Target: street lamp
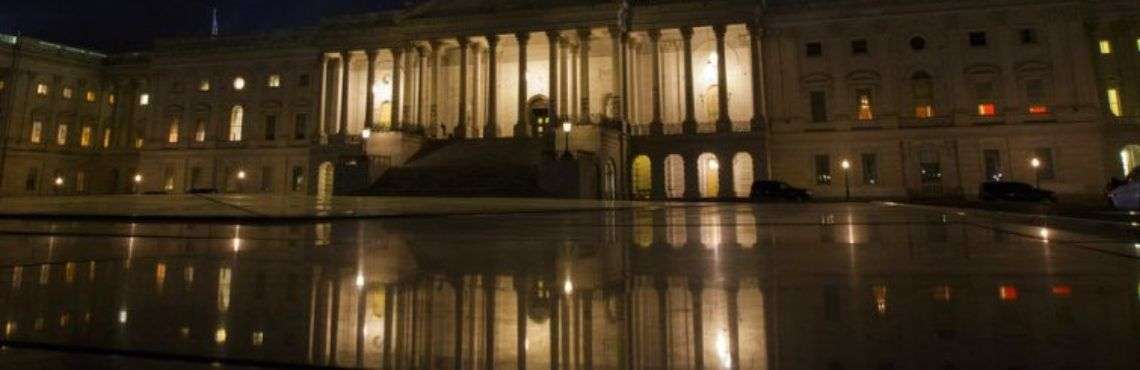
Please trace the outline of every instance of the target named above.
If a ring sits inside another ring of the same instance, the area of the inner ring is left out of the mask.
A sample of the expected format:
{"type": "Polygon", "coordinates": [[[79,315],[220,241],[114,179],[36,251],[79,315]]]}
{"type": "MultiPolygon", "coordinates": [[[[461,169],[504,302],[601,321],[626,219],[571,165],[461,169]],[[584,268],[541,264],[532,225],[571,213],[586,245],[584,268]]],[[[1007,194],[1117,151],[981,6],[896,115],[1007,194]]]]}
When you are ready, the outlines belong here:
{"type": "Polygon", "coordinates": [[[365,128],[361,133],[361,137],[364,139],[369,139],[371,135],[371,128],[365,128]]]}
{"type": "Polygon", "coordinates": [[[133,177],[133,181],[135,185],[135,191],[136,193],[141,192],[141,182],[143,181],[143,177],[141,173],[136,173],[133,177]]]}
{"type": "Polygon", "coordinates": [[[573,124],[568,121],[562,124],[562,130],[565,134],[565,144],[564,148],[563,159],[569,160],[573,158],[570,149],[570,141],[573,124]]]}
{"type": "Polygon", "coordinates": [[[246,172],[243,170],[239,170],[236,174],[236,175],[238,182],[237,187],[238,187],[237,191],[240,193],[244,191],[244,181],[246,177],[246,172]]]}
{"type": "Polygon", "coordinates": [[[844,172],[845,197],[845,201],[850,201],[850,189],[849,172],[851,165],[850,161],[846,159],[841,161],[841,166],[844,172]]]}
{"type": "Polygon", "coordinates": [[[1031,159],[1030,164],[1034,171],[1035,175],[1035,186],[1040,189],[1040,173],[1041,161],[1035,157],[1031,159]]]}

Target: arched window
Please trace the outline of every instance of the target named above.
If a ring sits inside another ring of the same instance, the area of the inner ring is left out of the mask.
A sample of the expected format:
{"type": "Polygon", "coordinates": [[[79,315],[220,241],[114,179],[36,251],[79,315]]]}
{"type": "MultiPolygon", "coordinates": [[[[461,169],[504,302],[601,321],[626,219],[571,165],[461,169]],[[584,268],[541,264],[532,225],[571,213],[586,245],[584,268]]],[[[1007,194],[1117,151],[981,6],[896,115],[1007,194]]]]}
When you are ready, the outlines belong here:
{"type": "Polygon", "coordinates": [[[634,194],[637,199],[647,199],[651,197],[652,188],[651,171],[651,161],[649,157],[645,155],[639,155],[634,159],[632,169],[634,194]]]}
{"type": "Polygon", "coordinates": [[[703,198],[716,198],[719,194],[719,174],[720,164],[716,156],[711,153],[704,153],[699,156],[697,161],[700,195],[703,198]]]}
{"type": "Polygon", "coordinates": [[[913,98],[915,110],[915,117],[922,119],[934,117],[933,96],[933,85],[931,76],[922,70],[913,74],[911,78],[913,98]]]}
{"type": "Polygon", "coordinates": [[[745,152],[738,152],[733,158],[734,193],[736,197],[741,198],[748,197],[754,180],[752,156],[745,152]]]}
{"type": "Polygon", "coordinates": [[[665,183],[666,197],[674,199],[683,197],[685,192],[684,169],[684,159],[679,155],[673,154],[666,157],[664,164],[665,174],[665,183]]]}
{"type": "Polygon", "coordinates": [[[232,108],[230,119],[228,141],[237,142],[242,140],[242,130],[244,118],[244,110],[242,106],[237,105],[232,108]]]}

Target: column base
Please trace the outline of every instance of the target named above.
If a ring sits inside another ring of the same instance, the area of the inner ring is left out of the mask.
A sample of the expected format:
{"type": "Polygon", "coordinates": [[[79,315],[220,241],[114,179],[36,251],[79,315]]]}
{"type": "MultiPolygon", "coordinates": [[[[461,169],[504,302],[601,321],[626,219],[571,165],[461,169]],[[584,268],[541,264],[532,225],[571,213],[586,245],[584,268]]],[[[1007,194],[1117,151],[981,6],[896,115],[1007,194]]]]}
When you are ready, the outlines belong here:
{"type": "Polygon", "coordinates": [[[650,131],[650,135],[664,135],[663,128],[663,123],[659,120],[655,120],[649,123],[650,131]]]}
{"type": "Polygon", "coordinates": [[[458,124],[455,128],[451,136],[458,139],[465,139],[467,136],[467,124],[458,124]]]}
{"type": "Polygon", "coordinates": [[[716,122],[716,129],[718,133],[729,133],[733,131],[733,125],[732,121],[725,118],[722,118],[716,122]]]}
{"type": "Polygon", "coordinates": [[[483,138],[487,139],[491,139],[499,137],[498,133],[497,124],[493,122],[488,122],[485,126],[483,132],[483,138]]]}
{"type": "Polygon", "coordinates": [[[756,116],[750,121],[750,125],[751,131],[755,132],[759,132],[764,130],[766,122],[765,118],[761,116],[756,116]]]}
{"type": "Polygon", "coordinates": [[[516,138],[526,138],[530,136],[527,130],[527,124],[523,122],[519,122],[514,125],[513,129],[514,133],[513,136],[516,138]]]}
{"type": "Polygon", "coordinates": [[[688,119],[682,122],[682,129],[684,134],[697,134],[697,129],[698,124],[696,121],[691,119],[688,119]]]}

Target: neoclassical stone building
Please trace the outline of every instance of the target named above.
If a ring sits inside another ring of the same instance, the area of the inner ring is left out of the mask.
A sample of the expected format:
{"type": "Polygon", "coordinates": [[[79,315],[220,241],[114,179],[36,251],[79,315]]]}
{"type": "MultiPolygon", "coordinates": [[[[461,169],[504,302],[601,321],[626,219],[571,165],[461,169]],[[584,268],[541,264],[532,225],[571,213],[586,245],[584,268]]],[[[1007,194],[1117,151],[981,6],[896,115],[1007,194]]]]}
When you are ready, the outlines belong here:
{"type": "Polygon", "coordinates": [[[561,1],[553,2],[432,0],[394,11],[327,18],[317,26],[257,35],[162,40],[147,53],[108,56],[30,39],[5,38],[0,61],[6,141],[0,186],[4,194],[175,192],[204,189],[246,193],[315,194],[341,193],[564,196],[571,197],[686,199],[745,197],[754,179],[780,179],[827,197],[895,198],[970,195],[987,179],[1035,182],[1066,195],[1095,196],[1110,177],[1123,175],[1140,160],[1136,79],[1140,45],[1136,4],[1128,1],[746,1],[561,1]]]}

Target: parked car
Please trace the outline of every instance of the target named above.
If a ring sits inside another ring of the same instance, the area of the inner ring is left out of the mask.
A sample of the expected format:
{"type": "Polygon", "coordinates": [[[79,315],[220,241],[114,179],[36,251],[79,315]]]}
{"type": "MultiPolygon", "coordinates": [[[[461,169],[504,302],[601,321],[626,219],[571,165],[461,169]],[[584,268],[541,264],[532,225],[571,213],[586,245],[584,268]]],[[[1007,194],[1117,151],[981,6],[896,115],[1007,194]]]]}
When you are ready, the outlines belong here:
{"type": "Polygon", "coordinates": [[[751,186],[750,198],[754,200],[778,200],[807,201],[811,200],[812,196],[809,190],[793,187],[782,181],[757,181],[751,186]]]}
{"type": "Polygon", "coordinates": [[[981,184],[979,198],[984,201],[993,201],[997,200],[1012,201],[1035,202],[1047,201],[1056,203],[1057,199],[1054,192],[1036,187],[1029,184],[1019,182],[989,181],[981,184]]]}
{"type": "Polygon", "coordinates": [[[1125,179],[1114,178],[1110,183],[1108,187],[1108,199],[1111,205],[1116,209],[1133,211],[1140,210],[1140,166],[1133,169],[1125,179]]]}

